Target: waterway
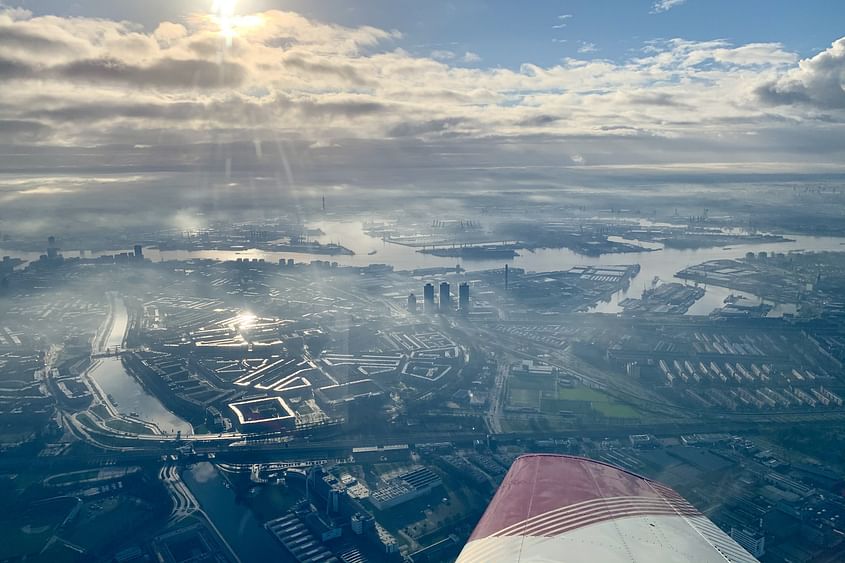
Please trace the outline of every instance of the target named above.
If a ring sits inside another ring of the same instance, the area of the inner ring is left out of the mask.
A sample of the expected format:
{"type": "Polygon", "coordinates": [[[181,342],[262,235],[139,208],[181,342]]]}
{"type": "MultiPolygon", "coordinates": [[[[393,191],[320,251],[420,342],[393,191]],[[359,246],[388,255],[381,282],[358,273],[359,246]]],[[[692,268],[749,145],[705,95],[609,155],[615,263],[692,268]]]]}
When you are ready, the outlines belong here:
{"type": "MultiPolygon", "coordinates": [[[[171,412],[154,396],[148,393],[136,379],[126,371],[120,359],[116,357],[101,358],[88,374],[97,384],[121,414],[156,424],[163,433],[174,434],[180,431],[184,436],[192,433],[191,425],[171,412]]],[[[100,350],[113,349],[123,344],[128,322],[126,306],[120,298],[114,297],[112,304],[112,323],[109,334],[104,340],[100,350]]]]}
{"type": "MultiPolygon", "coordinates": [[[[452,267],[459,264],[469,271],[500,268],[506,263],[513,267],[537,272],[563,270],[582,265],[603,265],[640,264],[640,271],[627,288],[612,295],[609,301],[600,303],[589,311],[604,313],[618,313],[623,310],[618,303],[627,298],[639,298],[644,290],[650,287],[655,277],[664,282],[679,281],[674,274],[685,268],[710,260],[742,258],[749,252],[771,252],[784,253],[800,251],[845,251],[845,238],[787,235],[791,242],[739,245],[698,249],[680,249],[664,248],[658,244],[642,244],[647,247],[658,249],[649,252],[601,255],[597,257],[584,256],[567,249],[520,250],[519,255],[511,259],[489,260],[463,260],[418,253],[415,248],[389,243],[366,234],[360,221],[322,221],[308,226],[321,229],[325,234],[317,238],[320,243],[337,242],[354,251],[355,256],[332,256],[307,254],[263,252],[259,250],[233,251],[158,251],[154,249],[145,250],[145,255],[154,261],[199,258],[230,260],[238,258],[263,258],[269,261],[277,261],[281,258],[293,258],[298,261],[327,260],[348,266],[365,266],[371,263],[391,264],[397,271],[436,267],[452,267]],[[373,250],[378,251],[373,255],[368,254],[373,250]]],[[[743,295],[753,300],[755,296],[716,286],[705,286],[706,294],[692,306],[686,314],[705,315],[722,306],[725,298],[732,294],[743,295]]],[[[772,314],[795,311],[792,304],[777,304],[772,314]]]]}
{"type": "MultiPolygon", "coordinates": [[[[319,228],[325,234],[315,239],[322,243],[336,242],[354,251],[354,256],[268,252],[255,249],[239,251],[225,250],[186,251],[178,250],[163,251],[153,248],[144,248],[144,255],[152,261],[203,259],[225,260],[263,258],[268,261],[276,262],[282,258],[305,262],[316,260],[327,260],[346,266],[365,266],[372,263],[388,264],[399,270],[438,267],[453,267],[458,264],[470,271],[503,267],[504,263],[530,271],[548,271],[563,270],[580,265],[616,265],[640,263],[640,271],[627,288],[614,294],[609,300],[592,308],[591,312],[614,313],[622,312],[619,302],[629,297],[639,298],[643,290],[650,287],[655,276],[664,282],[675,281],[674,274],[687,267],[709,260],[741,258],[748,252],[762,251],[784,253],[804,250],[811,251],[845,251],[845,238],[786,235],[794,241],[768,244],[753,244],[701,249],[670,249],[651,244],[646,246],[661,248],[651,252],[616,254],[607,254],[596,257],[583,256],[567,249],[520,250],[519,255],[511,259],[483,260],[463,260],[418,253],[415,248],[388,243],[379,238],[366,235],[362,221],[339,221],[327,220],[307,224],[311,228],[319,228]]],[[[727,296],[738,292],[723,288],[708,286],[704,297],[691,307],[687,314],[707,314],[721,305],[727,296]]],[[[0,249],[0,255],[6,254],[31,259],[28,255],[0,249]]],[[[775,307],[775,313],[792,310],[790,305],[775,307]]],[[[73,256],[75,252],[65,252],[65,256],[73,256]]]]}
{"type": "Polygon", "coordinates": [[[201,506],[203,510],[227,542],[243,562],[262,561],[287,563],[294,561],[277,540],[264,528],[247,506],[238,501],[233,490],[226,486],[226,481],[215,466],[207,462],[200,462],[183,472],[182,478],[201,506]]]}

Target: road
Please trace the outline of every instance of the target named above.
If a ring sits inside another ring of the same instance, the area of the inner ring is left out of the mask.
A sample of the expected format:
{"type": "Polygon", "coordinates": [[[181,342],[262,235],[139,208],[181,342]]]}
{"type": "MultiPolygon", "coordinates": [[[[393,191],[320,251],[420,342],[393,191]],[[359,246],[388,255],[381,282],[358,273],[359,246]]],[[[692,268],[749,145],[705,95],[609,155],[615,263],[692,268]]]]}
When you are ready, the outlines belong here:
{"type": "MultiPolygon", "coordinates": [[[[476,440],[485,440],[489,434],[481,432],[444,433],[415,432],[388,436],[364,436],[303,443],[293,443],[287,447],[281,447],[277,444],[251,444],[234,448],[221,444],[195,444],[197,456],[204,457],[211,453],[215,455],[215,462],[241,465],[289,461],[304,462],[344,458],[350,456],[354,447],[403,443],[411,445],[448,442],[460,446],[472,445],[476,440]]],[[[708,420],[690,421],[679,420],[675,422],[637,426],[633,428],[627,425],[593,425],[585,428],[538,433],[504,433],[494,436],[499,444],[523,444],[528,440],[576,438],[589,438],[594,439],[613,438],[626,439],[631,432],[652,434],[660,438],[688,434],[718,432],[751,435],[780,426],[813,428],[818,426],[818,421],[795,422],[791,421],[712,421],[708,420]]],[[[177,455],[176,446],[172,441],[142,449],[124,452],[104,452],[98,455],[85,455],[75,454],[41,457],[5,455],[0,458],[0,471],[20,471],[21,466],[42,470],[67,471],[106,466],[139,465],[161,463],[163,457],[177,455]]]]}
{"type": "Polygon", "coordinates": [[[506,381],[510,363],[510,359],[503,357],[498,364],[493,386],[490,393],[488,411],[485,421],[491,434],[503,434],[501,419],[502,413],[506,399],[506,381]]]}
{"type": "Polygon", "coordinates": [[[181,479],[178,466],[172,463],[166,463],[161,469],[159,473],[159,480],[165,485],[173,501],[173,506],[168,523],[171,524],[178,522],[196,513],[200,508],[199,503],[181,479]]]}
{"type": "Polygon", "coordinates": [[[167,463],[161,469],[159,473],[159,479],[165,486],[173,501],[173,505],[167,526],[175,524],[187,518],[193,517],[202,520],[216,535],[226,548],[233,561],[240,563],[240,558],[214,523],[209,517],[188,487],[181,478],[178,465],[167,463]]]}

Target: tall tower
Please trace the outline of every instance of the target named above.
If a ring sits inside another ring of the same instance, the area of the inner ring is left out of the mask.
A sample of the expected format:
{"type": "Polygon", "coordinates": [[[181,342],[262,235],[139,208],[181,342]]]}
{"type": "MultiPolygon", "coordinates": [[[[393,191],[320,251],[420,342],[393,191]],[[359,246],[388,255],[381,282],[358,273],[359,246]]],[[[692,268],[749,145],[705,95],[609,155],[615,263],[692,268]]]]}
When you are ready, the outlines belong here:
{"type": "Polygon", "coordinates": [[[439,308],[441,313],[445,313],[450,311],[451,307],[450,287],[449,283],[444,281],[440,284],[439,289],[439,308]]]}
{"type": "Polygon", "coordinates": [[[459,287],[459,308],[463,315],[469,313],[470,303],[470,290],[468,282],[462,282],[459,287]]]}
{"type": "Polygon", "coordinates": [[[506,292],[508,289],[508,284],[509,268],[508,264],[505,264],[504,270],[504,274],[505,290],[506,292]]]}
{"type": "Polygon", "coordinates": [[[435,312],[434,291],[434,287],[432,283],[427,283],[424,287],[424,311],[427,313],[431,313],[435,312]]]}
{"type": "Polygon", "coordinates": [[[417,311],[417,298],[413,292],[408,295],[407,301],[407,310],[414,315],[417,311]]]}
{"type": "Polygon", "coordinates": [[[56,240],[54,236],[49,236],[48,238],[47,257],[50,259],[56,259],[58,256],[58,252],[59,250],[56,245],[56,240]]]}

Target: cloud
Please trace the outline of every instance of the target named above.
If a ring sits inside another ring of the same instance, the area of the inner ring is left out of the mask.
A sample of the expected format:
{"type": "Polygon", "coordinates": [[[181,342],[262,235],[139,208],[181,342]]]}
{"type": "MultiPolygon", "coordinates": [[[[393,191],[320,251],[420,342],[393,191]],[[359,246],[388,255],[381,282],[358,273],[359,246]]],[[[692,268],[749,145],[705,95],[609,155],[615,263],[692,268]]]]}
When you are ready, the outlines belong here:
{"type": "Polygon", "coordinates": [[[564,14],[558,16],[559,23],[552,26],[553,29],[562,29],[567,27],[567,20],[573,18],[573,14],[564,14]]]}
{"type": "Polygon", "coordinates": [[[662,13],[670,10],[687,2],[684,0],[658,0],[653,4],[651,13],[662,13]]]}
{"type": "Polygon", "coordinates": [[[420,57],[401,48],[399,31],[323,23],[292,12],[271,11],[245,16],[228,41],[214,22],[199,14],[180,23],[162,22],[149,31],[136,24],[89,18],[35,17],[28,13],[0,14],[0,143],[26,146],[30,158],[0,159],[0,172],[50,164],[135,171],[219,168],[219,156],[229,150],[236,169],[258,170],[269,177],[288,176],[278,152],[297,147],[287,167],[321,166],[310,173],[329,182],[343,168],[373,166],[373,171],[359,171],[356,177],[379,176],[378,168],[427,167],[452,155],[448,165],[483,166],[525,160],[540,166],[568,153],[581,156],[586,167],[743,159],[805,162],[813,146],[819,159],[845,153],[845,101],[841,98],[845,39],[803,62],[779,43],[734,44],[726,40],[692,41],[681,38],[646,42],[638,55],[617,60],[580,56],[598,51],[594,43],[578,42],[578,55],[544,66],[528,61],[516,68],[488,67],[472,50],[439,50],[420,57]]]}
{"type": "Polygon", "coordinates": [[[453,60],[457,55],[452,51],[446,50],[436,50],[431,52],[430,56],[434,59],[438,60],[443,61],[453,60]]]}
{"type": "Polygon", "coordinates": [[[230,88],[240,86],[246,78],[246,69],[240,64],[226,61],[216,62],[194,59],[182,60],[163,58],[147,66],[132,65],[121,60],[110,58],[99,58],[74,61],[48,69],[46,75],[52,74],[71,82],[116,83],[142,88],[230,88]]]}
{"type": "Polygon", "coordinates": [[[32,33],[24,29],[8,25],[0,27],[0,49],[9,51],[57,52],[68,48],[68,45],[61,41],[37,34],[32,33]]]}
{"type": "Polygon", "coordinates": [[[20,78],[26,78],[32,76],[34,73],[35,69],[29,65],[20,61],[0,58],[0,77],[8,80],[20,78]]]}
{"type": "Polygon", "coordinates": [[[30,120],[0,119],[0,134],[6,138],[5,140],[14,139],[21,141],[32,141],[44,137],[50,132],[49,127],[39,121],[30,120]]]}
{"type": "Polygon", "coordinates": [[[336,77],[352,85],[364,86],[370,82],[358,72],[352,64],[337,64],[329,57],[315,58],[294,53],[286,55],[282,58],[281,63],[284,67],[301,71],[305,73],[320,75],[324,75],[336,77]]]}
{"type": "Polygon", "coordinates": [[[598,51],[598,49],[594,43],[588,42],[581,42],[577,52],[584,54],[593,53],[598,51]]]}
{"type": "Polygon", "coordinates": [[[797,67],[782,75],[761,85],[756,89],[756,93],[762,102],[769,105],[799,105],[826,110],[837,109],[845,109],[845,37],[834,42],[831,47],[811,58],[801,61],[797,67]]]}
{"type": "Polygon", "coordinates": [[[455,52],[448,50],[436,50],[431,52],[430,57],[433,59],[444,62],[457,61],[468,63],[477,63],[481,61],[481,57],[477,53],[470,51],[466,51],[463,55],[459,56],[455,52]]]}

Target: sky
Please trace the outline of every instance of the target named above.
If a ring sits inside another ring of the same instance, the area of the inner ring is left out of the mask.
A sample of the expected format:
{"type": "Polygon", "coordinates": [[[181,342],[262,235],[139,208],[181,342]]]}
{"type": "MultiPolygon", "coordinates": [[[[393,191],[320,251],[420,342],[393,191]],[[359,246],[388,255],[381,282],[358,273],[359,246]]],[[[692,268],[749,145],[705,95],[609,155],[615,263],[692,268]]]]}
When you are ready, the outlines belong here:
{"type": "Polygon", "coordinates": [[[529,182],[537,170],[565,176],[567,170],[616,169],[781,173],[841,172],[845,157],[845,3],[828,1],[686,0],[551,1],[259,0],[6,0],[0,9],[0,176],[0,204],[23,206],[39,197],[76,197],[88,182],[108,183],[97,175],[126,174],[140,182],[151,174],[186,172],[240,179],[270,177],[285,185],[431,185],[508,170],[497,182],[529,182]],[[73,181],[43,180],[46,173],[64,175],[73,181]]]}

